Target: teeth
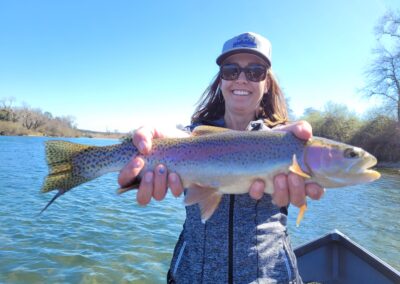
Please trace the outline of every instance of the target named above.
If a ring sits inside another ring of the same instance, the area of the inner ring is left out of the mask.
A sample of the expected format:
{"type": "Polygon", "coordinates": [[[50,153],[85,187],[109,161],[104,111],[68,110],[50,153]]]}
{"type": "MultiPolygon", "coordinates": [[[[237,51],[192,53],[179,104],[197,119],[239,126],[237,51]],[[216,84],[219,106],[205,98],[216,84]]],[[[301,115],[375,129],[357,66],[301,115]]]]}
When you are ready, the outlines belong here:
{"type": "Polygon", "coordinates": [[[233,90],[233,94],[236,95],[242,96],[246,96],[250,94],[250,92],[245,90],[233,90]]]}

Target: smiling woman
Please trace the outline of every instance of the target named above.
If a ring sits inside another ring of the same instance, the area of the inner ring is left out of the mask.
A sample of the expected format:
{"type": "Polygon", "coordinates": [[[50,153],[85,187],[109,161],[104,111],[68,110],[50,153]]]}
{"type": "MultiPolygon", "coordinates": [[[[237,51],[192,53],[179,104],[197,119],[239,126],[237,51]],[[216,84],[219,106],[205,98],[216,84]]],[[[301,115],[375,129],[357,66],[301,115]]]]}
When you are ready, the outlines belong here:
{"type": "MultiPolygon", "coordinates": [[[[148,204],[152,198],[158,201],[164,199],[168,186],[176,197],[183,192],[183,184],[190,189],[197,188],[204,198],[202,205],[189,203],[186,207],[186,221],[174,252],[168,276],[169,283],[201,282],[239,283],[258,282],[285,282],[301,283],[295,258],[288,238],[286,229],[287,205],[291,203],[304,209],[306,195],[317,200],[323,195],[323,189],[316,183],[305,183],[303,177],[294,173],[289,174],[277,173],[267,184],[261,177],[252,179],[245,185],[240,182],[235,183],[235,191],[249,194],[227,194],[221,197],[218,207],[209,219],[201,217],[213,201],[205,198],[205,193],[210,192],[210,177],[199,183],[186,185],[172,166],[168,170],[166,163],[154,166],[154,171],[149,169],[147,162],[139,156],[133,159],[120,171],[119,183],[123,189],[139,181],[135,178],[140,174],[141,178],[136,200],[143,205],[148,204]]],[[[208,125],[243,131],[265,131],[275,127],[282,131],[293,132],[298,138],[306,140],[312,136],[310,125],[304,121],[285,125],[288,121],[287,111],[283,94],[272,72],[271,53],[271,43],[259,34],[248,32],[234,37],[225,42],[221,54],[216,61],[220,68],[218,75],[204,93],[192,118],[191,132],[197,126],[208,125]]],[[[163,132],[159,128],[145,127],[136,130],[132,141],[142,154],[149,154],[152,150],[152,139],[188,135],[182,131],[181,134],[163,132]]],[[[185,198],[192,199],[187,189],[185,198]]],[[[258,155],[255,147],[250,155],[258,155]]],[[[215,161],[209,160],[210,168],[215,161]]],[[[272,143],[267,143],[267,147],[273,147],[272,143]]],[[[233,132],[234,137],[241,132],[233,132]]],[[[197,135],[195,130],[192,135],[197,135]]]]}
{"type": "Polygon", "coordinates": [[[266,80],[267,66],[267,62],[255,55],[244,53],[239,53],[228,57],[221,66],[220,73],[221,78],[220,89],[226,104],[225,115],[226,124],[231,126],[230,129],[241,130],[246,129],[248,122],[254,119],[254,114],[258,115],[261,101],[265,93],[267,93],[269,86],[269,79],[266,80]],[[238,116],[242,118],[240,122],[236,123],[238,116]],[[232,68],[235,71],[232,73],[232,68]]]}

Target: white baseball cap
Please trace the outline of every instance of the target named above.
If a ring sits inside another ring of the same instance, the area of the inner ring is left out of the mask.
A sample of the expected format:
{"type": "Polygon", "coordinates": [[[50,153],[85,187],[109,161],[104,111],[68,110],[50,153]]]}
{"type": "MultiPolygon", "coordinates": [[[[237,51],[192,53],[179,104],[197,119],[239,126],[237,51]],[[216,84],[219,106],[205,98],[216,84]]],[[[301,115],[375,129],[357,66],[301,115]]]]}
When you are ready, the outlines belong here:
{"type": "Polygon", "coordinates": [[[258,34],[251,32],[246,32],[234,37],[230,39],[224,43],[221,55],[216,59],[216,62],[219,66],[227,57],[237,53],[250,53],[259,56],[265,60],[271,67],[271,59],[272,47],[270,41],[264,37],[258,34]]]}

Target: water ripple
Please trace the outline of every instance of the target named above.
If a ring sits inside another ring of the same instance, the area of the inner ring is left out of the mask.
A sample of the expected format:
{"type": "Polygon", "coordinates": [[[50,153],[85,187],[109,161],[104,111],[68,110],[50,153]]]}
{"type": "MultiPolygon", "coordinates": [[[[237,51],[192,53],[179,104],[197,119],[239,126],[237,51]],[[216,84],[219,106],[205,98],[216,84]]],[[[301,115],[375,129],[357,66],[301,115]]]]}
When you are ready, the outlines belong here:
{"type": "MultiPolygon", "coordinates": [[[[0,282],[13,283],[165,283],[165,277],[175,243],[182,228],[185,212],[181,198],[176,198],[168,194],[164,202],[153,202],[144,208],[136,204],[134,190],[120,196],[115,193],[117,186],[117,174],[109,174],[79,187],[62,196],[39,217],[38,213],[52,197],[54,193],[44,194],[38,193],[47,172],[45,163],[43,142],[50,138],[26,137],[0,137],[0,186],[0,282]]],[[[377,183],[327,191],[324,198],[319,202],[309,201],[309,207],[304,220],[298,229],[294,225],[298,209],[290,206],[289,225],[292,242],[296,245],[309,241],[335,228],[340,230],[375,254],[399,270],[400,224],[400,183],[398,175],[384,174],[382,179],[377,183]]],[[[86,144],[109,145],[118,141],[91,139],[76,139],[86,144]]]]}

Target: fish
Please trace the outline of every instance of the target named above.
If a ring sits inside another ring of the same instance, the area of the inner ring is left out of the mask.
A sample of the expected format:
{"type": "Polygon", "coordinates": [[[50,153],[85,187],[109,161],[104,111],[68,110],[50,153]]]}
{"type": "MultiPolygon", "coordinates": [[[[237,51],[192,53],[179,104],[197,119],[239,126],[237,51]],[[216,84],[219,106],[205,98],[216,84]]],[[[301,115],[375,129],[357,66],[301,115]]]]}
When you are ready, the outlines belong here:
{"type": "MultiPolygon", "coordinates": [[[[273,194],[273,178],[276,174],[293,172],[305,178],[306,183],[314,182],[325,188],[336,188],[374,181],[380,177],[380,173],[371,168],[378,162],[375,157],[361,148],[320,137],[313,137],[307,141],[297,138],[291,132],[279,131],[240,131],[210,126],[200,126],[195,128],[190,137],[180,138],[164,138],[154,139],[151,152],[143,157],[145,164],[143,170],[130,186],[117,190],[121,193],[137,188],[145,172],[151,170],[160,163],[165,165],[169,172],[175,172],[180,176],[185,192],[184,201],[186,206],[198,204],[201,211],[202,223],[206,222],[212,216],[224,194],[246,194],[254,180],[263,180],[265,184],[265,194],[273,194]]],[[[45,149],[49,172],[40,191],[47,192],[58,189],[58,192],[43,209],[41,213],[61,195],[82,184],[110,172],[120,171],[134,156],[141,155],[131,140],[108,146],[92,146],[57,140],[46,141],[45,149]]],[[[300,209],[296,224],[299,224],[307,207],[303,205],[300,209]]]]}

